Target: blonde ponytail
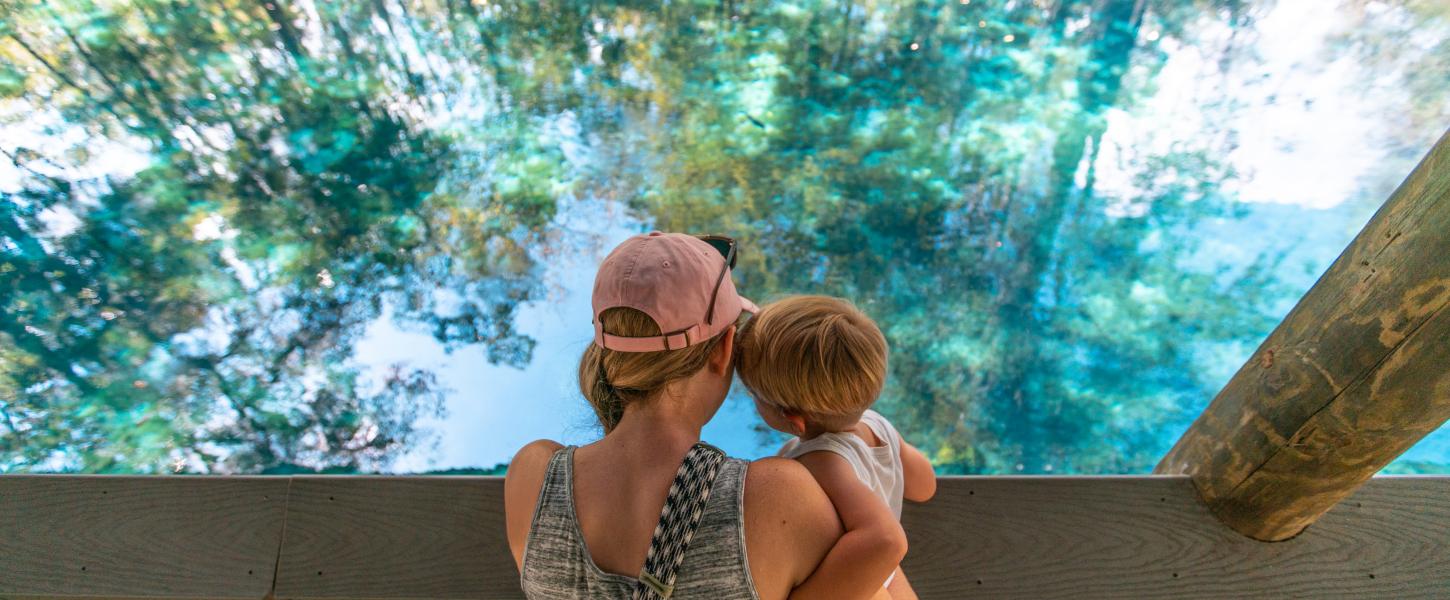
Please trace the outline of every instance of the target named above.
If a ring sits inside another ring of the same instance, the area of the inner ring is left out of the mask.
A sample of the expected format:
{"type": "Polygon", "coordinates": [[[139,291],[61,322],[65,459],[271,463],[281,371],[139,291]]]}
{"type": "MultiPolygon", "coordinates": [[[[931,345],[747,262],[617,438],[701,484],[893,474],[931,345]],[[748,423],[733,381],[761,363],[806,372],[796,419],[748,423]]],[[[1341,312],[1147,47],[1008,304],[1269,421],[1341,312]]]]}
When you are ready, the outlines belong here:
{"type": "MultiPolygon", "coordinates": [[[[581,358],[579,369],[579,388],[589,402],[606,434],[617,426],[629,405],[651,401],[671,382],[692,376],[707,364],[709,358],[725,336],[719,335],[707,342],[675,350],[636,353],[612,351],[591,343],[581,358]]],[[[605,331],[613,335],[633,337],[654,336],[662,333],[654,320],[644,313],[635,309],[620,307],[604,311],[599,317],[605,331]]]]}

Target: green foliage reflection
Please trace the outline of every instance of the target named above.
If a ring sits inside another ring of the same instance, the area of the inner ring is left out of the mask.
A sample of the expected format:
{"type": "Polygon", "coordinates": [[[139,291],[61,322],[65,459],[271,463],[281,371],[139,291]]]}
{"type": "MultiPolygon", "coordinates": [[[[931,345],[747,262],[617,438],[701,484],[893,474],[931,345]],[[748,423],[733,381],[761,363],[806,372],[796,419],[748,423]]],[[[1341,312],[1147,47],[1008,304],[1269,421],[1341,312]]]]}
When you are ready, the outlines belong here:
{"type": "MultiPolygon", "coordinates": [[[[1150,94],[1165,57],[1159,39],[1187,39],[1203,23],[1249,28],[1253,8],[1240,1],[893,2],[823,0],[784,2],[504,2],[481,0],[378,0],[374,2],[3,0],[0,8],[0,90],[10,123],[33,121],[47,139],[77,140],[57,149],[27,139],[4,147],[25,180],[0,203],[0,470],[342,472],[375,469],[420,440],[417,419],[440,412],[444,393],[431,373],[400,366],[383,374],[361,373],[352,350],[367,324],[385,316],[430,333],[448,348],[481,343],[494,363],[526,365],[534,342],[513,329],[515,308],[540,296],[538,255],[561,197],[590,197],[625,203],[661,229],[730,232],[744,241],[741,284],[758,299],[797,291],[850,296],[881,322],[893,346],[893,379],[882,407],[949,472],[1117,472],[1145,470],[1165,450],[1164,430],[1184,424],[1215,390],[1197,371],[1204,348],[1253,344],[1275,324],[1270,305],[1282,299],[1272,256],[1223,274],[1185,269],[1193,223],[1235,210],[1219,190],[1235,175],[1223,162],[1231,135],[1182,144],[1141,159],[1131,197],[1096,190],[1096,171],[1109,113],[1150,94]],[[132,176],[94,175],[129,152],[147,160],[132,176]]],[[[1423,21],[1445,16],[1419,7],[1423,21]]]]}

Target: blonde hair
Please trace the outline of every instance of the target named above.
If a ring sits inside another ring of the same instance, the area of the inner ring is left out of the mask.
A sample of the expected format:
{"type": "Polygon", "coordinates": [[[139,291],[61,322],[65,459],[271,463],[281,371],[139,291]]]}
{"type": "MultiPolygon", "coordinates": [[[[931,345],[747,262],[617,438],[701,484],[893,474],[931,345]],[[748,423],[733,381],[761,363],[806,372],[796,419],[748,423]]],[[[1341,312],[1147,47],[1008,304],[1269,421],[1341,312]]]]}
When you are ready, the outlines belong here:
{"type": "MultiPolygon", "coordinates": [[[[651,352],[622,352],[605,349],[591,343],[581,358],[579,368],[579,385],[582,393],[591,405],[606,434],[617,426],[628,405],[650,401],[671,382],[689,377],[705,367],[711,354],[718,348],[725,336],[718,335],[711,340],[681,349],[651,352]]],[[[654,336],[662,333],[655,321],[643,312],[631,308],[619,307],[604,311],[599,317],[604,330],[612,335],[633,337],[654,336]]]]}
{"type": "Polygon", "coordinates": [[[866,315],[846,300],[825,296],[793,296],[771,303],[742,327],[738,339],[738,375],[752,394],[764,404],[798,413],[818,426],[831,430],[845,429],[858,420],[863,412],[872,405],[884,386],[888,357],[887,343],[878,326],[866,315]]]}

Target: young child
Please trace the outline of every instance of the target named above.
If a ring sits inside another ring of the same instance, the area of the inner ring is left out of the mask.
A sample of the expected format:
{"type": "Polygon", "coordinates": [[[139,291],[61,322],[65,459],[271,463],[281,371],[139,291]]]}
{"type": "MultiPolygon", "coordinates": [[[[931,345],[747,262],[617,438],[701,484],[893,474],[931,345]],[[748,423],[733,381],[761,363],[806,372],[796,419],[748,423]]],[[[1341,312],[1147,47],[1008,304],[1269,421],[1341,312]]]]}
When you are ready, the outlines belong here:
{"type": "Polygon", "coordinates": [[[752,395],[764,422],[774,429],[797,436],[782,447],[780,455],[797,459],[809,470],[832,501],[846,531],[812,575],[796,589],[818,597],[845,597],[884,584],[893,599],[917,597],[897,565],[905,545],[883,565],[883,557],[892,555],[880,542],[900,535],[901,500],[926,501],[935,493],[935,475],[925,455],[902,439],[888,420],[870,409],[882,389],[886,375],[888,351],[886,341],[875,322],[845,300],[823,296],[793,296],[768,305],[744,325],[737,341],[739,349],[738,375],[752,395]]]}

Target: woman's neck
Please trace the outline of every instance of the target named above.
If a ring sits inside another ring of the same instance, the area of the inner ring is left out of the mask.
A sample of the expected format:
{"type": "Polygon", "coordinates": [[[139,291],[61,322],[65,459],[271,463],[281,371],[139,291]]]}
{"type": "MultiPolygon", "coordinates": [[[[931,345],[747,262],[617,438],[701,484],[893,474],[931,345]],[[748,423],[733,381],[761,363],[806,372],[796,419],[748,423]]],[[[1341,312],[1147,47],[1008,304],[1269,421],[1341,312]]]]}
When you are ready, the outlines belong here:
{"type": "Polygon", "coordinates": [[[684,399],[657,398],[650,402],[628,408],[620,421],[598,444],[603,448],[642,460],[661,456],[678,457],[700,440],[702,427],[706,419],[687,410],[692,403],[684,399]]]}

